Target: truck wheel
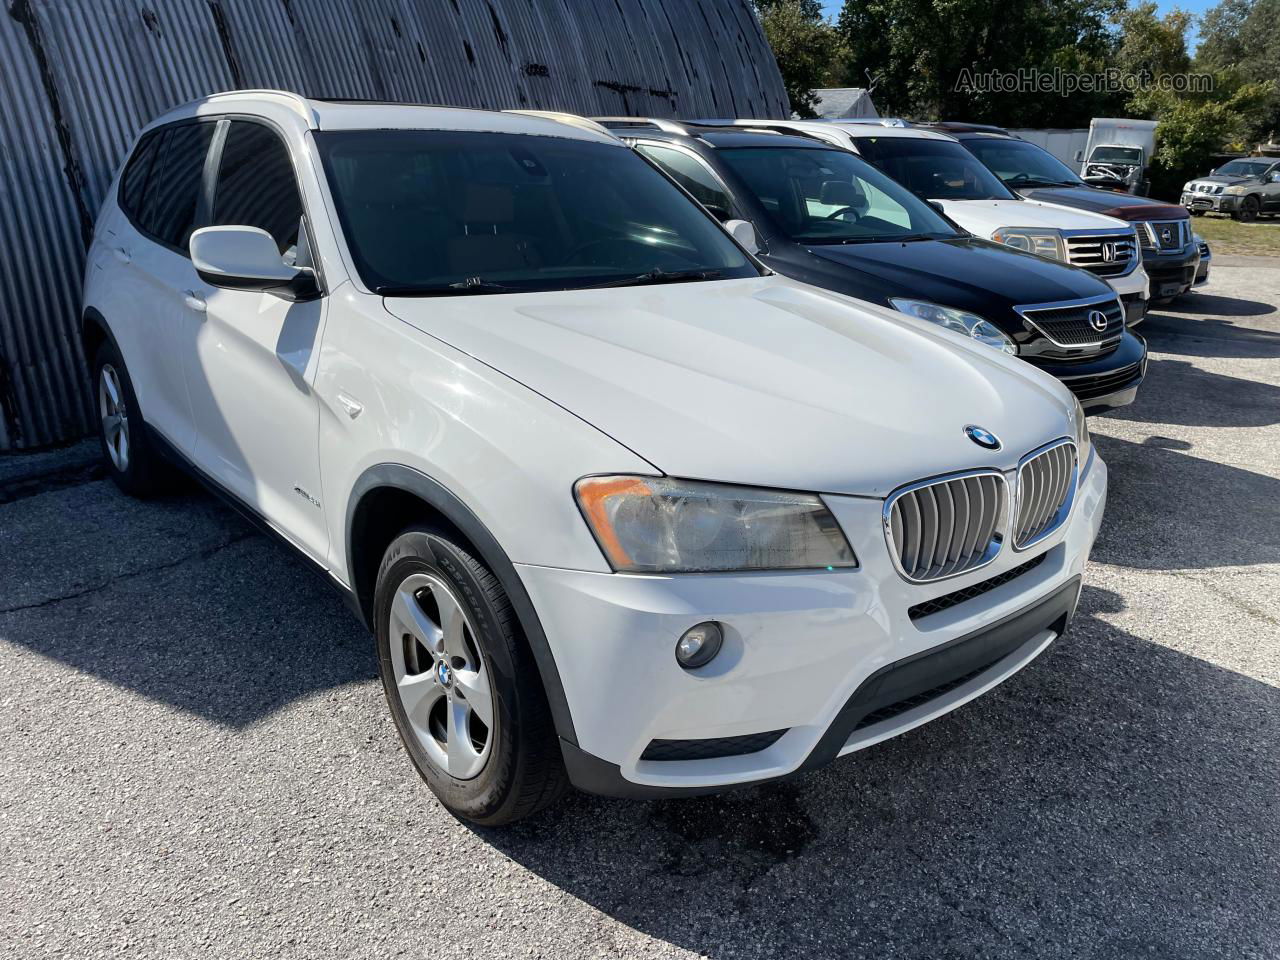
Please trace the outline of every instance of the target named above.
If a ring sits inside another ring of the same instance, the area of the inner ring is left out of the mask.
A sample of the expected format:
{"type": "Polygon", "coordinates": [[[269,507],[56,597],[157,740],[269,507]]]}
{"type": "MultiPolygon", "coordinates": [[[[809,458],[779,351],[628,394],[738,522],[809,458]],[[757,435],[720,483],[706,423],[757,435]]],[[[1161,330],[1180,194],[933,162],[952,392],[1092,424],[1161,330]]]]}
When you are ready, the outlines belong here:
{"type": "Polygon", "coordinates": [[[1244,198],[1240,210],[1238,219],[1244,222],[1253,222],[1257,220],[1260,209],[1260,203],[1258,197],[1250,195],[1244,198]]]}
{"type": "Polygon", "coordinates": [[[537,668],[503,587],[490,571],[444,531],[416,525],[403,531],[387,549],[378,574],[375,596],[376,640],[381,678],[396,727],[415,768],[442,803],[454,815],[484,825],[502,825],[522,819],[548,806],[564,792],[567,782],[552,718],[537,668]]]}
{"type": "Polygon", "coordinates": [[[171,489],[175,484],[176,472],[154,449],[150,443],[127,369],[116,347],[108,340],[99,347],[93,362],[94,403],[98,418],[98,435],[107,472],[120,489],[131,496],[145,498],[171,489]]]}

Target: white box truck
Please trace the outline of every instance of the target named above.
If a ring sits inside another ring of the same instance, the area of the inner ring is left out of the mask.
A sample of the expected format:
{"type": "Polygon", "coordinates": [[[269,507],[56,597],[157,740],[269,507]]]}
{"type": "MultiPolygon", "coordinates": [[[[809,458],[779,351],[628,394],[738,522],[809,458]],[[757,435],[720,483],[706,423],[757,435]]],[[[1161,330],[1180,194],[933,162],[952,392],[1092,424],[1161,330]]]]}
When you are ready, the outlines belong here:
{"type": "Polygon", "coordinates": [[[1149,192],[1148,168],[1155,146],[1157,121],[1114,118],[1094,118],[1091,122],[1086,148],[1075,156],[1076,161],[1081,163],[1080,176],[1092,186],[1144,195],[1149,192]]]}

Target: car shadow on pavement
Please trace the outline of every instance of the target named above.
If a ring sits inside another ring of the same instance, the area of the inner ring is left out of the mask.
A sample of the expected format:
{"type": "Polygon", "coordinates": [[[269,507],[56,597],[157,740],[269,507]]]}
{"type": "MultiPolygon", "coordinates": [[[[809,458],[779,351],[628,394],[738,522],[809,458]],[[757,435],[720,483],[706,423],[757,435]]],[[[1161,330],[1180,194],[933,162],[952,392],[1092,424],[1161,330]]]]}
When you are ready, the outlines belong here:
{"type": "Polygon", "coordinates": [[[142,502],[121,495],[109,481],[98,481],[0,507],[0,568],[10,572],[0,602],[0,637],[117,686],[226,726],[240,729],[314,692],[377,677],[369,634],[323,580],[212,497],[197,492],[142,502]],[[47,536],[74,509],[76,528],[73,544],[47,536]]]}
{"type": "Polygon", "coordinates": [[[1157,436],[1142,444],[1095,434],[1094,442],[1109,468],[1108,512],[1091,556],[1095,561],[1140,569],[1193,569],[1280,563],[1280,481],[1264,474],[1190,455],[1185,442],[1157,436]]]}
{"type": "Polygon", "coordinates": [[[1254,379],[1229,376],[1204,369],[1189,360],[1153,358],[1149,360],[1147,377],[1141,386],[1137,402],[1108,412],[1107,417],[1133,422],[1168,425],[1223,427],[1262,427],[1280,423],[1280,387],[1254,379]]]}
{"type": "Polygon", "coordinates": [[[1242,298],[1193,291],[1167,304],[1161,305],[1158,309],[1160,313],[1196,315],[1211,314],[1217,317],[1247,317],[1260,316],[1276,313],[1276,306],[1271,303],[1242,298]]]}
{"type": "Polygon", "coordinates": [[[1196,357],[1231,358],[1270,358],[1280,356],[1280,332],[1255,326],[1249,326],[1219,317],[1192,315],[1174,315],[1163,312],[1151,313],[1136,332],[1146,338],[1151,352],[1196,357]]]}
{"type": "Polygon", "coordinates": [[[1067,635],[1022,674],[952,715],[793,781],[709,798],[632,803],[576,795],[537,819],[503,830],[479,830],[484,838],[529,870],[620,922],[703,957],[975,957],[982,956],[1203,958],[1267,954],[1280,927],[1280,900],[1274,896],[1280,853],[1280,690],[1135,636],[1107,622],[1124,607],[1117,593],[1086,586],[1080,612],[1067,635]]]}

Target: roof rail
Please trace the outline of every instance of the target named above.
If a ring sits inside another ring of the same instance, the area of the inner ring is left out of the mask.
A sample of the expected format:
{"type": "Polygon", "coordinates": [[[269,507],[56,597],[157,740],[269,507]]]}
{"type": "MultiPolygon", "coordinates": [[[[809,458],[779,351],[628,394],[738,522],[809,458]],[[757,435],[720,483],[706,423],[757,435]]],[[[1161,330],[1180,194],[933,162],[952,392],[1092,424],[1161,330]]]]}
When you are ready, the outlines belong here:
{"type": "Polygon", "coordinates": [[[739,129],[756,130],[815,139],[841,147],[846,147],[839,134],[830,132],[824,129],[822,124],[811,120],[760,120],[739,119],[735,120],[723,120],[695,121],[697,126],[732,127],[739,129]]]}
{"type": "Polygon", "coordinates": [[[684,135],[688,135],[689,131],[683,123],[665,118],[635,117],[595,117],[589,118],[607,128],[634,126],[651,126],[666,132],[684,135]]]}
{"type": "Polygon", "coordinates": [[[318,128],[319,124],[318,114],[308,100],[301,95],[291,91],[265,88],[261,89],[242,89],[219,92],[207,96],[201,99],[208,101],[223,99],[262,97],[278,98],[283,100],[297,113],[313,127],[318,128]]]}
{"type": "Polygon", "coordinates": [[[593,119],[566,112],[556,111],[515,109],[501,111],[510,114],[543,118],[573,126],[596,133],[601,133],[614,137],[612,133],[607,127],[593,119]]]}

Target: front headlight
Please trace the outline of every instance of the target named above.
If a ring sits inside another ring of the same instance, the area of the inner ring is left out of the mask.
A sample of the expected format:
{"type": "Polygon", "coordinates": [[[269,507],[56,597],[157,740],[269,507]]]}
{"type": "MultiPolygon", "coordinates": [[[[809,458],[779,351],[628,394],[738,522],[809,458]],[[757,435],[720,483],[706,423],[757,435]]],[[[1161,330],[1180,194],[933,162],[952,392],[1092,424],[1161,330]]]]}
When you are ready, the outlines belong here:
{"type": "Polygon", "coordinates": [[[992,238],[995,242],[1051,259],[1065,260],[1065,250],[1061,232],[1052,228],[1002,227],[993,232],[992,238]]]}
{"type": "Polygon", "coordinates": [[[1241,194],[1246,192],[1248,188],[1247,184],[1241,185],[1226,186],[1222,191],[1228,194],[1241,194]]]}
{"type": "Polygon", "coordinates": [[[1085,413],[1078,397],[1075,401],[1074,436],[1078,454],[1079,469],[1083,471],[1087,465],[1092,452],[1092,442],[1085,413]]]}
{"type": "Polygon", "coordinates": [[[1017,349],[1012,339],[988,321],[978,315],[928,302],[897,298],[892,298],[889,303],[899,311],[935,324],[1011,355],[1016,355],[1017,349]]]}
{"type": "Polygon", "coordinates": [[[581,512],[615,572],[662,573],[856,567],[857,559],[830,511],[818,496],[660,477],[624,476],[583,477],[574,487],[581,512]]]}
{"type": "Polygon", "coordinates": [[[1182,192],[1190,192],[1193,186],[1193,182],[1186,182],[1182,187],[1182,192]]]}

